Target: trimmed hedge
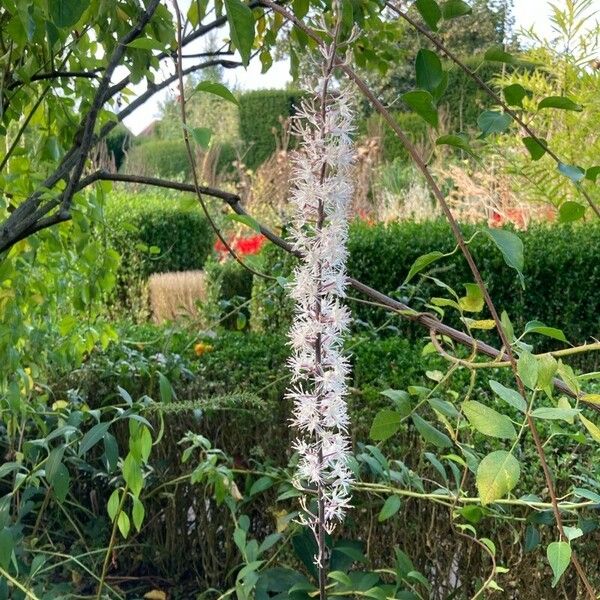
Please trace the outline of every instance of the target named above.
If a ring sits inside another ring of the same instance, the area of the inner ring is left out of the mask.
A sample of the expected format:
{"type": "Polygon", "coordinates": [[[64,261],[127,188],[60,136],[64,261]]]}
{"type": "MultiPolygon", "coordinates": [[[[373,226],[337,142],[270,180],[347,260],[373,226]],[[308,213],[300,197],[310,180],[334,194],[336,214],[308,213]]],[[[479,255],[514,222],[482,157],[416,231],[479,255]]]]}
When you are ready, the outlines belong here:
{"type": "MultiPolygon", "coordinates": [[[[522,290],[515,271],[506,265],[499,250],[485,235],[478,235],[471,244],[471,249],[498,310],[506,310],[517,329],[522,329],[527,321],[539,320],[550,326],[562,328],[571,343],[580,343],[590,338],[600,336],[600,260],[600,224],[536,226],[518,234],[524,244],[525,263],[524,274],[526,287],[522,290]]],[[[427,310],[423,302],[433,296],[444,296],[448,293],[434,284],[416,277],[410,284],[419,284],[416,289],[400,289],[411,266],[419,256],[434,251],[451,252],[456,246],[448,225],[443,221],[416,223],[409,222],[369,225],[356,221],[350,228],[348,268],[350,275],[380,291],[395,296],[414,296],[409,301],[412,307],[427,310]]],[[[269,295],[262,294],[253,305],[251,325],[267,330],[275,326],[287,327],[292,310],[286,296],[277,289],[269,295]]],[[[461,252],[430,265],[439,278],[463,295],[463,284],[472,282],[473,278],[461,252]]],[[[263,270],[278,275],[290,274],[293,262],[285,252],[268,245],[263,252],[263,270]]],[[[354,302],[352,309],[355,321],[362,321],[379,326],[389,317],[389,312],[354,302]]],[[[421,336],[423,330],[399,320],[408,331],[421,336]]],[[[468,239],[478,227],[465,225],[461,228],[468,239]]],[[[266,287],[264,283],[255,281],[253,295],[258,286],[266,287]]],[[[447,316],[452,315],[452,309],[447,309],[447,316]]]]}
{"type": "Polygon", "coordinates": [[[301,92],[286,90],[258,90],[241,94],[239,98],[239,134],[244,146],[245,155],[244,162],[250,169],[255,169],[274,153],[276,149],[275,135],[273,131],[280,132],[281,126],[280,117],[286,118],[294,114],[294,107],[298,104],[301,97],[301,92]]]}
{"type": "Polygon", "coordinates": [[[181,201],[184,196],[169,192],[159,193],[149,193],[128,195],[117,193],[112,194],[106,208],[106,220],[110,244],[121,254],[121,266],[117,276],[116,299],[124,308],[139,309],[144,305],[143,291],[147,278],[154,273],[201,269],[210,253],[214,242],[214,234],[205,217],[195,208],[185,208],[181,201]]]}
{"type": "Polygon", "coordinates": [[[125,162],[127,172],[145,175],[149,175],[166,178],[179,178],[188,179],[190,172],[189,160],[184,143],[180,140],[152,140],[133,146],[128,152],[125,162]]]}

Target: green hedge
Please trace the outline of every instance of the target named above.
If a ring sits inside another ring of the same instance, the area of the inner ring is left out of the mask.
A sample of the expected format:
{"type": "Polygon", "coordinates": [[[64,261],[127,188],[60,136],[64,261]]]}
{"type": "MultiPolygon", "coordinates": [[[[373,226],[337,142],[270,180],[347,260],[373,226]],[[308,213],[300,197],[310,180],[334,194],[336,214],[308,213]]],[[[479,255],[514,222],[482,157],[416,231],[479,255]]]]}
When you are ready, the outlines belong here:
{"type": "Polygon", "coordinates": [[[149,275],[155,273],[201,269],[210,253],[214,242],[214,234],[208,222],[198,209],[181,204],[184,199],[190,197],[174,193],[154,191],[150,193],[139,193],[128,195],[118,192],[112,194],[107,204],[106,213],[107,230],[110,243],[121,254],[121,265],[117,277],[116,300],[125,308],[141,308],[144,302],[142,290],[149,275]]]}
{"type": "MultiPolygon", "coordinates": [[[[600,253],[600,226],[595,224],[578,226],[537,226],[518,234],[524,245],[525,265],[524,269],[525,289],[521,288],[515,272],[506,265],[499,250],[485,235],[478,235],[470,246],[497,308],[506,311],[517,326],[522,327],[527,321],[537,319],[551,326],[562,328],[570,341],[580,342],[600,334],[600,261],[596,260],[600,253]]],[[[436,250],[448,252],[456,246],[447,223],[440,221],[420,224],[405,223],[371,226],[359,223],[353,225],[349,241],[349,271],[352,276],[385,293],[397,293],[413,263],[420,255],[436,250]]],[[[435,264],[441,271],[437,276],[462,294],[464,290],[461,284],[473,282],[473,277],[461,253],[456,254],[435,264]]],[[[364,306],[354,306],[355,317],[380,323],[386,317],[380,311],[364,306]]],[[[417,292],[418,297],[444,296],[444,291],[432,283],[421,284],[417,292]]],[[[478,229],[473,226],[462,226],[467,238],[478,229]]]]}
{"type": "Polygon", "coordinates": [[[281,117],[286,118],[292,115],[301,97],[301,92],[288,90],[258,90],[241,94],[239,98],[239,134],[244,146],[244,162],[250,169],[255,169],[274,153],[276,149],[276,138],[273,130],[281,132],[281,117]]]}
{"type": "MultiPolygon", "coordinates": [[[[479,234],[470,245],[498,310],[505,310],[518,328],[522,328],[527,321],[536,319],[563,330],[573,344],[600,335],[600,260],[600,224],[579,226],[569,225],[537,226],[518,234],[524,243],[525,265],[525,289],[521,288],[515,272],[506,265],[499,250],[485,235],[479,234]]],[[[443,296],[447,293],[433,283],[421,281],[418,276],[411,283],[419,285],[416,289],[400,289],[412,264],[419,256],[434,251],[450,252],[456,245],[447,223],[440,221],[418,223],[406,222],[372,226],[356,221],[350,228],[348,266],[350,275],[382,292],[396,296],[414,295],[409,301],[413,307],[427,310],[423,302],[433,296],[443,296]]],[[[278,289],[268,295],[264,290],[254,304],[250,323],[258,328],[267,329],[276,325],[287,327],[291,313],[289,301],[278,289]]],[[[436,276],[451,286],[460,294],[464,294],[463,283],[472,283],[473,277],[461,253],[457,252],[451,257],[440,260],[430,267],[436,269],[436,276]]],[[[289,275],[293,263],[286,253],[268,245],[263,252],[263,270],[278,275],[289,275]]],[[[379,326],[390,316],[381,309],[352,303],[353,319],[379,326]]],[[[408,327],[405,321],[399,320],[408,332],[423,333],[417,326],[408,327]]],[[[463,226],[464,233],[468,238],[478,229],[474,226],[463,226]]],[[[255,281],[254,292],[266,284],[255,281]]]]}
{"type": "Polygon", "coordinates": [[[166,178],[179,178],[188,179],[190,172],[189,158],[183,141],[179,140],[152,140],[133,146],[128,152],[125,163],[127,172],[166,178]]]}

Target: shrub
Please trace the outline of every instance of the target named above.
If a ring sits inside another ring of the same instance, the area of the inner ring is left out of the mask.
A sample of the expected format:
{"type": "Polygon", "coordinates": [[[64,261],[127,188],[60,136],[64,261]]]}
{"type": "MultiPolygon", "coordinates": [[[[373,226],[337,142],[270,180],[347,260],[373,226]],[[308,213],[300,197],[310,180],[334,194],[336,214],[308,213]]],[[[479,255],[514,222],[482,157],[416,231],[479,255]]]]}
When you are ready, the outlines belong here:
{"type": "MultiPolygon", "coordinates": [[[[588,258],[600,254],[600,225],[581,226],[563,225],[537,226],[518,234],[524,243],[525,265],[524,272],[526,288],[522,290],[515,272],[506,265],[499,251],[487,237],[479,234],[472,243],[471,248],[498,310],[506,310],[516,327],[522,329],[527,321],[537,319],[548,325],[562,328],[571,343],[578,343],[600,334],[598,289],[600,285],[600,262],[588,258]],[[570,273],[565,281],[559,280],[558,273],[570,273]]],[[[442,221],[419,223],[407,222],[371,225],[356,221],[350,228],[348,268],[350,275],[384,293],[394,295],[409,295],[410,289],[400,289],[412,264],[419,256],[436,250],[448,253],[455,248],[455,241],[447,224],[442,221]]],[[[266,283],[255,280],[253,295],[257,297],[252,307],[251,325],[258,328],[288,327],[291,312],[289,301],[281,289],[265,292],[266,283]]],[[[451,257],[440,260],[431,267],[437,269],[437,276],[460,293],[464,292],[463,284],[473,282],[473,277],[461,253],[457,252],[451,257]]],[[[262,254],[263,270],[286,277],[291,272],[293,261],[285,252],[269,245],[262,254]]],[[[354,303],[352,307],[354,321],[363,321],[379,326],[389,317],[389,313],[381,309],[354,303]]],[[[423,302],[418,299],[445,294],[434,283],[421,282],[409,304],[416,308],[423,302]]],[[[419,326],[409,326],[401,318],[394,323],[417,335],[423,334],[419,326]]],[[[476,232],[477,227],[464,225],[462,229],[467,237],[476,232]]]]}
{"type": "Polygon", "coordinates": [[[129,150],[125,162],[127,172],[143,175],[162,177],[170,179],[179,178],[188,179],[190,172],[189,160],[184,143],[180,140],[151,140],[134,146],[129,150]]]}
{"type": "Polygon", "coordinates": [[[123,163],[126,154],[133,142],[134,136],[123,124],[116,126],[106,139],[106,143],[108,151],[114,157],[116,169],[119,169],[123,163]]]}
{"type": "MultiPolygon", "coordinates": [[[[383,159],[387,162],[391,162],[397,159],[408,161],[409,157],[407,152],[403,144],[393,130],[383,122],[382,118],[378,115],[374,115],[369,118],[380,124],[383,133],[381,142],[383,159]]],[[[428,126],[424,120],[414,113],[397,112],[394,116],[401,129],[416,146],[421,147],[428,142],[428,126]]]]}
{"type": "Polygon", "coordinates": [[[281,120],[291,116],[301,96],[301,92],[286,90],[258,90],[242,94],[239,99],[239,133],[244,146],[245,153],[244,162],[250,169],[255,169],[276,151],[276,132],[281,132],[281,120]]]}
{"type": "Polygon", "coordinates": [[[123,308],[136,311],[146,309],[145,283],[150,274],[178,271],[198,270],[202,268],[212,248],[214,236],[211,227],[197,208],[182,207],[180,195],[168,192],[137,193],[129,196],[116,191],[110,198],[106,211],[106,218],[110,243],[122,255],[121,266],[117,276],[116,302],[123,308]]]}

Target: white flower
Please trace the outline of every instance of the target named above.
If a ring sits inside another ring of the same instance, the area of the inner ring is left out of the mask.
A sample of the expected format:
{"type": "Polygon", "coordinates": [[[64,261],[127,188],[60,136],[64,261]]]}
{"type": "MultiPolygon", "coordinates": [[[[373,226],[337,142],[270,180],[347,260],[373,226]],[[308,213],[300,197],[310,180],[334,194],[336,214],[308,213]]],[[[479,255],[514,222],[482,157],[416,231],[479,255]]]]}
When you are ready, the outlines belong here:
{"type": "MultiPolygon", "coordinates": [[[[353,152],[351,135],[353,115],[349,94],[346,90],[331,90],[330,75],[325,72],[315,88],[314,97],[304,100],[292,126],[301,143],[294,160],[293,184],[294,222],[291,232],[293,248],[303,254],[290,291],[295,304],[295,318],[289,333],[289,341],[292,351],[289,365],[294,383],[286,395],[294,402],[294,413],[291,424],[299,430],[300,437],[293,446],[299,457],[295,485],[304,492],[315,492],[325,504],[321,515],[310,511],[308,498],[302,498],[303,514],[301,520],[317,534],[321,525],[328,533],[342,520],[349,506],[352,474],[347,464],[351,445],[347,434],[349,425],[346,401],[349,364],[342,351],[343,335],[348,329],[350,318],[349,310],[341,304],[347,283],[345,268],[347,256],[348,212],[353,190],[350,174],[353,152]],[[322,94],[325,87],[329,90],[322,110],[322,94]]],[[[316,562],[324,559],[321,551],[316,562]]]]}

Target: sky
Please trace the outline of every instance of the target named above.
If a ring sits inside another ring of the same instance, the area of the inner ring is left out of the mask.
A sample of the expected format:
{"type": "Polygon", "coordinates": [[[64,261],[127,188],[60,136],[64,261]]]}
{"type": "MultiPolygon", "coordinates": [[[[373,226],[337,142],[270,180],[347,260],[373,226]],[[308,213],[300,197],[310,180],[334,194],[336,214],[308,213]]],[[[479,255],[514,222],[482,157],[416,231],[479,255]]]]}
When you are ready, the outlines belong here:
{"type": "MultiPolygon", "coordinates": [[[[239,68],[231,70],[225,70],[225,82],[230,86],[245,90],[264,88],[282,88],[290,81],[289,66],[286,61],[276,62],[266,74],[262,75],[260,62],[256,59],[247,69],[239,68]]],[[[544,37],[549,37],[551,33],[551,24],[549,19],[550,9],[550,2],[546,0],[514,0],[515,29],[534,27],[535,32],[544,37]]],[[[170,91],[166,90],[158,93],[150,100],[143,105],[124,121],[127,126],[134,134],[138,134],[159,116],[160,105],[174,89],[173,85],[170,91]]],[[[593,7],[600,12],[600,0],[593,0],[593,7]]],[[[202,51],[190,46],[187,52],[202,51]]],[[[170,72],[172,67],[164,66],[165,73],[170,72]]],[[[141,93],[144,86],[133,90],[141,93]]],[[[553,0],[559,5],[565,0],[553,0]]]]}

